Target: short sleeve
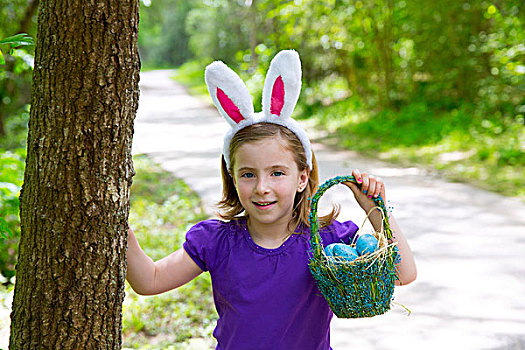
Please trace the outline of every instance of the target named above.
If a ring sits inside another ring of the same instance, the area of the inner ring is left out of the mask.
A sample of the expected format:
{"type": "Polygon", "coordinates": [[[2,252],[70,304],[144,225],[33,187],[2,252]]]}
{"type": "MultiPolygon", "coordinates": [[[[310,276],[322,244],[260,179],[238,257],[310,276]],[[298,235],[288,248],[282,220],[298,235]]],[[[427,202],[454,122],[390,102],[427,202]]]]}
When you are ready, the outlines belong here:
{"type": "Polygon", "coordinates": [[[227,240],[226,227],[227,224],[218,220],[207,220],[194,225],[186,234],[186,239],[183,244],[183,248],[197,265],[204,271],[209,271],[215,264],[218,259],[218,254],[220,254],[228,244],[227,240]]]}
{"type": "Polygon", "coordinates": [[[209,269],[207,261],[209,262],[211,253],[210,240],[212,237],[213,233],[211,229],[213,224],[217,225],[218,221],[209,221],[201,222],[192,227],[186,234],[186,239],[182,246],[188,254],[197,265],[204,271],[208,271],[209,269]]]}

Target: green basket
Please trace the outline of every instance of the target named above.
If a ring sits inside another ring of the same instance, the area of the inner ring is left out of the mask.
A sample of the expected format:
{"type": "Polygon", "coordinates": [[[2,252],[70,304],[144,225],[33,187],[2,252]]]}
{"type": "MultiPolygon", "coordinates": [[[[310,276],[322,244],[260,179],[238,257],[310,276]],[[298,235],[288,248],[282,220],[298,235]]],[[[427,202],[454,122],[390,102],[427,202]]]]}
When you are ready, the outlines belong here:
{"type": "Polygon", "coordinates": [[[379,241],[384,243],[376,252],[362,256],[352,261],[345,260],[326,256],[320,235],[317,214],[318,201],[321,197],[330,187],[343,182],[356,182],[354,176],[339,176],[328,180],[319,187],[311,202],[310,223],[311,238],[310,242],[312,254],[309,263],[310,270],[321,292],[327,301],[334,314],[340,318],[356,318],[371,317],[382,314],[388,311],[393,297],[394,285],[397,278],[395,271],[395,264],[398,260],[397,246],[388,242],[392,237],[392,232],[389,226],[387,212],[384,202],[381,197],[373,199],[383,214],[383,227],[379,235],[383,235],[379,241]]]}

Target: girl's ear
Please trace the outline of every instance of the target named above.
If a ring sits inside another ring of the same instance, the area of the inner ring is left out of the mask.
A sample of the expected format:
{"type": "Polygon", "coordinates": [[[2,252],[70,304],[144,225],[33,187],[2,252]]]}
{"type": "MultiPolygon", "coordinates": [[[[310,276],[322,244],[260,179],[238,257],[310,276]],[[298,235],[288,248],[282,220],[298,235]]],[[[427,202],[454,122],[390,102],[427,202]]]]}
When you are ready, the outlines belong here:
{"type": "Polygon", "coordinates": [[[307,169],[304,169],[299,175],[298,192],[303,192],[304,190],[308,185],[309,177],[309,173],[307,169]]]}
{"type": "Polygon", "coordinates": [[[293,50],[286,50],[278,53],[272,61],[265,79],[263,90],[262,103],[263,113],[266,115],[275,115],[284,118],[290,117],[293,112],[299,96],[301,88],[301,65],[298,53],[293,50]]]}
{"type": "Polygon", "coordinates": [[[252,99],[245,84],[236,73],[220,61],[216,61],[207,66],[205,73],[205,80],[210,94],[215,105],[219,111],[232,127],[233,127],[245,119],[251,118],[254,113],[252,99]]]}

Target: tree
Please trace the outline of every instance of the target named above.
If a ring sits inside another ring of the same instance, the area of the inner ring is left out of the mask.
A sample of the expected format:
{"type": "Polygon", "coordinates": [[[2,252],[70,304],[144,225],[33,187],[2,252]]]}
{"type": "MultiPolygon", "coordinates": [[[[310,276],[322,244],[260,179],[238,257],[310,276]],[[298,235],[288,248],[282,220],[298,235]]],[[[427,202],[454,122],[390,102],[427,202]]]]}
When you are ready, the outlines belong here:
{"type": "Polygon", "coordinates": [[[130,188],[133,172],[131,153],[133,122],[138,104],[138,87],[140,63],[137,49],[139,0],[97,2],[56,0],[41,3],[39,12],[27,150],[26,167],[20,201],[21,237],[11,324],[10,349],[119,349],[121,345],[121,315],[124,292],[126,265],[125,261],[130,188]]]}

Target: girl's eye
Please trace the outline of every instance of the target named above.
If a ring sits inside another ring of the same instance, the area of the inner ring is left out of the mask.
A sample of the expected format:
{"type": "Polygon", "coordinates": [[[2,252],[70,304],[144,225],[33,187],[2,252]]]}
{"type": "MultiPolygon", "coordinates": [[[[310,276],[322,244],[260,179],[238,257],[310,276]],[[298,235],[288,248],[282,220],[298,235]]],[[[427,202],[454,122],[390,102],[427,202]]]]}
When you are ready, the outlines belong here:
{"type": "Polygon", "coordinates": [[[273,171],[273,176],[282,176],[285,174],[281,171],[275,171],[274,173],[273,171]]]}
{"type": "Polygon", "coordinates": [[[246,178],[250,178],[254,177],[254,174],[252,173],[243,173],[241,176],[241,177],[246,178]]]}

